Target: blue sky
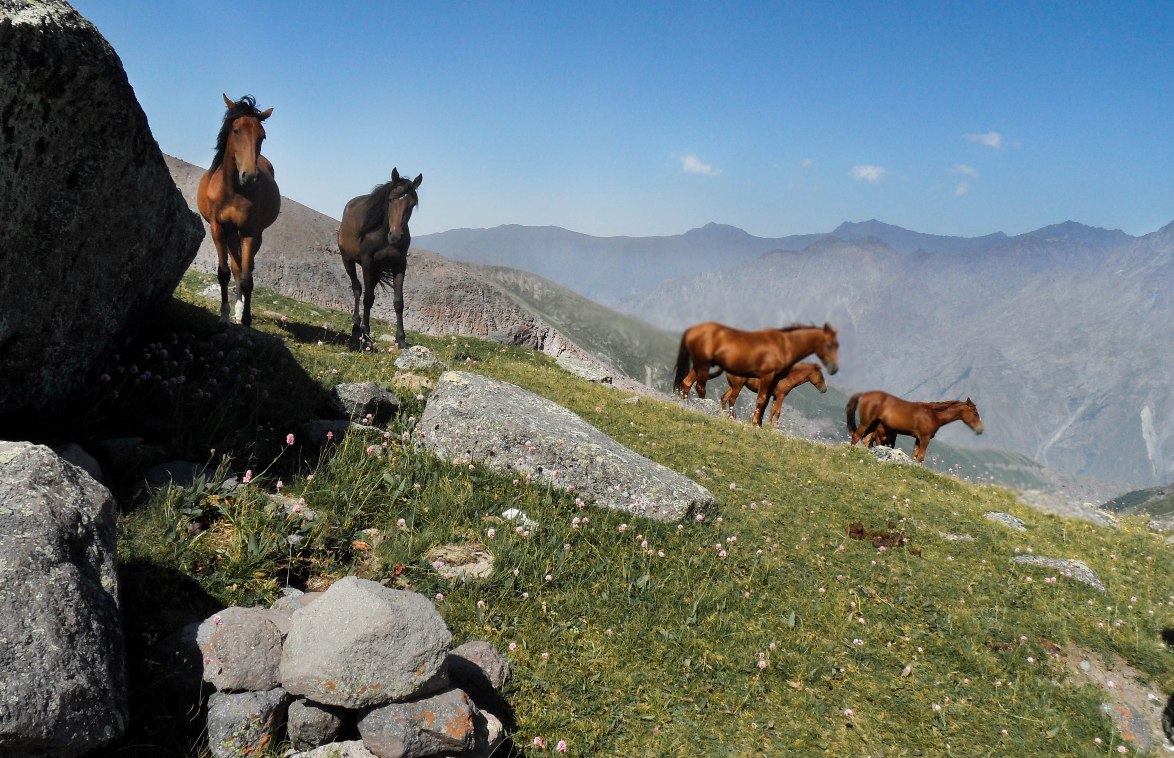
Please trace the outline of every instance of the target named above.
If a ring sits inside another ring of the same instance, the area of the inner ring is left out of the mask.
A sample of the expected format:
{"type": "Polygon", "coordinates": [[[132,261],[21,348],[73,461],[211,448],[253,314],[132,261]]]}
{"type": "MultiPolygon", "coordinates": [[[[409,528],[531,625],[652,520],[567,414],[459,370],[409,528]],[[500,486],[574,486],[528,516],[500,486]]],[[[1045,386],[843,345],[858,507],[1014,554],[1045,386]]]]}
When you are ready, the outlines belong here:
{"type": "Polygon", "coordinates": [[[206,167],[224,108],[220,95],[254,94],[261,108],[274,107],[265,147],[284,195],[337,218],[347,200],[399,171],[425,174],[413,234],[502,224],[553,225],[601,236],[676,234],[715,220],[764,237],[828,231],[841,222],[875,218],[922,232],[969,236],[1004,231],[1012,235],[1068,220],[1144,235],[1174,220],[1174,3],[1011,2],[950,3],[314,2],[212,0],[76,0],[73,5],[96,25],[119,54],[162,151],[206,167]]]}

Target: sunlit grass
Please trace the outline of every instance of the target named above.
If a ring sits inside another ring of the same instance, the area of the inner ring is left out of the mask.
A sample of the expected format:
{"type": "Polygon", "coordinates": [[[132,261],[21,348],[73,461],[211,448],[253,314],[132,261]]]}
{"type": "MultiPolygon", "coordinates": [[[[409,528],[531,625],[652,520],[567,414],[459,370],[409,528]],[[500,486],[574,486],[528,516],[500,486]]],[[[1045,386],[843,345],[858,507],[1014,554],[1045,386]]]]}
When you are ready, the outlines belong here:
{"type": "MultiPolygon", "coordinates": [[[[630,448],[705,485],[717,499],[719,515],[678,525],[646,521],[579,502],[574,495],[528,484],[465,460],[439,460],[419,449],[412,432],[425,403],[403,391],[404,411],[386,430],[350,433],[340,440],[287,442],[280,409],[225,412],[213,420],[222,433],[225,418],[246,418],[251,426],[241,453],[221,444],[214,458],[222,467],[201,490],[167,490],[121,519],[120,556],[127,565],[156,567],[162,584],[188,577],[213,601],[222,604],[270,603],[285,583],[313,589],[349,573],[420,592],[433,599],[459,642],[484,638],[508,653],[514,673],[506,688],[516,745],[537,755],[565,739],[569,755],[1113,755],[1120,742],[1091,687],[1057,686],[1067,675],[1053,653],[1067,642],[1122,657],[1149,675],[1155,691],[1170,692],[1174,676],[1161,633],[1171,627],[1174,560],[1161,539],[1131,520],[1119,531],[1040,514],[997,487],[976,487],[915,466],[880,465],[861,449],[813,444],[646,398],[634,403],[623,393],[573,378],[540,354],[471,339],[411,337],[453,367],[506,380],[560,403],[630,448]],[[494,571],[487,579],[445,580],[426,555],[447,544],[475,545],[494,555],[494,571]],[[1104,579],[1107,596],[1065,578],[1009,561],[1017,553],[1083,559],[1104,579]],[[847,536],[849,523],[906,535],[908,544],[881,549],[847,536]],[[983,517],[988,510],[1014,513],[1029,526],[1020,534],[983,517]],[[500,516],[508,508],[519,508],[538,524],[528,529],[500,516]],[[249,484],[220,484],[248,467],[255,472],[249,484]]],[[[254,302],[255,325],[283,345],[270,366],[252,364],[257,390],[371,380],[392,388],[399,377],[392,352],[353,354],[344,349],[349,317],[262,293],[254,302]]],[[[132,641],[164,631],[149,615],[150,603],[131,601],[127,621],[132,641]]],[[[181,297],[212,317],[211,306],[193,296],[203,281],[190,276],[181,297]]],[[[212,448],[211,432],[192,428],[187,435],[212,448]]],[[[159,592],[161,586],[136,579],[135,592],[159,592]]]]}

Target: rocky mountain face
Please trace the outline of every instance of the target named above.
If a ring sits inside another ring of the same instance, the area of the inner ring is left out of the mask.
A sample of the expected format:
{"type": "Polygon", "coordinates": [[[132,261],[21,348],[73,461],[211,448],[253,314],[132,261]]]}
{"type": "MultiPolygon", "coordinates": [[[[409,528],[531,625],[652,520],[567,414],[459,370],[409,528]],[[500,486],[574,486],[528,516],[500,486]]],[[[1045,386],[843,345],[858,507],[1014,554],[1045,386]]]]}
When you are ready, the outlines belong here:
{"type": "Polygon", "coordinates": [[[945,428],[940,438],[962,446],[978,444],[1023,452],[1045,465],[1080,475],[1139,484],[1154,484],[1174,480],[1172,392],[1168,378],[1174,368],[1174,338],[1168,294],[1174,277],[1174,225],[1140,238],[1068,224],[1001,241],[988,249],[900,252],[875,235],[852,241],[828,237],[796,252],[780,251],[720,272],[667,281],[624,303],[625,310],[669,330],[712,319],[752,329],[798,321],[830,322],[841,329],[841,384],[860,390],[879,388],[917,401],[971,396],[982,411],[987,431],[982,438],[967,438],[965,430],[945,428]]]}

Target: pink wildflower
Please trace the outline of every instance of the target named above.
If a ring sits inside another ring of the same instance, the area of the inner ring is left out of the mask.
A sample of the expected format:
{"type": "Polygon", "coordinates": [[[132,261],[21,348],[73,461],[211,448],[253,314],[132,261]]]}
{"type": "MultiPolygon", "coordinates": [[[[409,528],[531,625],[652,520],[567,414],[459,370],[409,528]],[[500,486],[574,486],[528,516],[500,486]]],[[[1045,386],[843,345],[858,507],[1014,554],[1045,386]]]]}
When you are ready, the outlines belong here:
{"type": "Polygon", "coordinates": [[[294,433],[288,433],[286,439],[286,444],[290,446],[294,445],[295,439],[294,433]]]}

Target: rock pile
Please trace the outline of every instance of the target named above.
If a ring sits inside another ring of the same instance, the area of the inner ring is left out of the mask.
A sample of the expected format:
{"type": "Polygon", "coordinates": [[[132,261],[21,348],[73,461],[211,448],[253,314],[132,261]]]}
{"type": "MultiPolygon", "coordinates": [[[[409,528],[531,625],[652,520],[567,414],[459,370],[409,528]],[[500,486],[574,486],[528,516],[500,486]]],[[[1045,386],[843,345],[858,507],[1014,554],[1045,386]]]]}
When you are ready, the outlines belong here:
{"type": "Polygon", "coordinates": [[[208,704],[208,736],[211,752],[218,758],[248,755],[279,739],[283,729],[297,751],[312,751],[325,745],[346,744],[347,754],[395,758],[413,758],[441,753],[453,756],[487,756],[502,738],[500,690],[509,675],[508,661],[488,642],[470,642],[451,651],[451,633],[430,601],[415,593],[391,589],[368,580],[348,576],[321,593],[294,594],[278,600],[271,608],[228,608],[202,622],[196,637],[204,662],[204,679],[217,687],[208,704]]]}

